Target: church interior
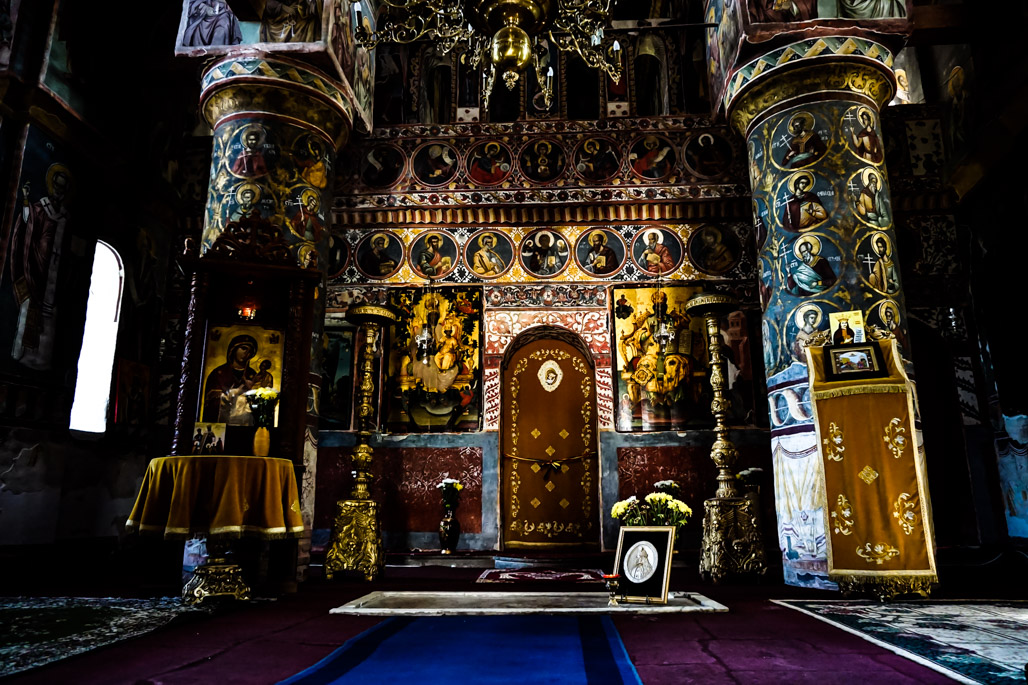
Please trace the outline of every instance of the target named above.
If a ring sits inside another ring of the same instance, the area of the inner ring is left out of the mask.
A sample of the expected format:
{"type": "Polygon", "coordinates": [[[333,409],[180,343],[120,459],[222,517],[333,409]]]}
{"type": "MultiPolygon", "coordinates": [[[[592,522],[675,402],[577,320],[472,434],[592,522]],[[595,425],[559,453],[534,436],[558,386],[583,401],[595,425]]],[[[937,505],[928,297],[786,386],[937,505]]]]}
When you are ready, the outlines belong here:
{"type": "Polygon", "coordinates": [[[1017,48],[1028,4],[932,0],[166,0],[145,3],[0,0],[0,625],[0,676],[19,683],[393,682],[574,683],[1024,682],[1028,674],[1028,372],[999,304],[1021,291],[1028,195],[1018,161],[1028,150],[1028,60],[1017,48]]]}

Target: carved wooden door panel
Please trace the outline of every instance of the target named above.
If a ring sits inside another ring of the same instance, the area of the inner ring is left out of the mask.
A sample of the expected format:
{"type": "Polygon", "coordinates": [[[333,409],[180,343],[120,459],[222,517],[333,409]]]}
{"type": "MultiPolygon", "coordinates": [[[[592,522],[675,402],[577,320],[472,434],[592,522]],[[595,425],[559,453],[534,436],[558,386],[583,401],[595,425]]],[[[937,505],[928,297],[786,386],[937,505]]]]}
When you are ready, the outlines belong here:
{"type": "Polygon", "coordinates": [[[553,339],[540,339],[528,343],[514,353],[503,370],[503,417],[501,421],[501,486],[502,540],[505,548],[599,546],[598,465],[594,371],[583,353],[568,343],[553,339]]]}

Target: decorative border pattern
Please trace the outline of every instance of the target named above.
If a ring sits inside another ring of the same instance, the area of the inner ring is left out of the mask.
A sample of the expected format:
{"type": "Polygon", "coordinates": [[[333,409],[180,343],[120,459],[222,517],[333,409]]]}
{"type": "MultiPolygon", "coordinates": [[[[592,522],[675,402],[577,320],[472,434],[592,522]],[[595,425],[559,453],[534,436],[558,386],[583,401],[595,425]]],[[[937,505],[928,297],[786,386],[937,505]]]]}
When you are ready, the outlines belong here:
{"type": "Polygon", "coordinates": [[[724,104],[727,111],[741,90],[759,77],[786,66],[792,65],[799,61],[836,56],[863,57],[880,63],[891,70],[894,59],[893,53],[884,46],[876,42],[862,38],[843,36],[825,36],[805,40],[790,44],[765,54],[739,68],[729,81],[724,94],[724,104]]]}

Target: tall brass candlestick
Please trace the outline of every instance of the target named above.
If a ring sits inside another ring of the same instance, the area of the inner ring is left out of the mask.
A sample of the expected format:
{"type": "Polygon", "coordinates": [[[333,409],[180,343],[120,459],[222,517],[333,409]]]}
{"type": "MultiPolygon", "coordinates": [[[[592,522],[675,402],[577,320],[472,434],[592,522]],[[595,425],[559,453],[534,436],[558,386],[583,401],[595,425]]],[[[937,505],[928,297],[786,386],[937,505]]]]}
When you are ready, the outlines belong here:
{"type": "Polygon", "coordinates": [[[714,395],[711,406],[715,421],[715,441],[711,450],[711,458],[718,469],[716,496],[705,501],[705,512],[699,573],[717,583],[730,573],[765,573],[767,569],[763,543],[761,538],[758,501],[749,497],[739,496],[736,478],[731,471],[739,453],[728,436],[728,430],[725,419],[731,407],[730,399],[725,395],[727,388],[726,363],[721,352],[722,339],[720,331],[720,317],[735,310],[739,305],[733,296],[719,293],[701,293],[691,298],[686,304],[687,313],[704,318],[706,330],[711,384],[714,395]]]}
{"type": "Polygon", "coordinates": [[[373,449],[370,445],[375,387],[373,370],[377,341],[383,330],[398,320],[396,312],[385,306],[366,304],[352,307],[347,311],[346,319],[361,326],[364,336],[360,360],[360,379],[358,387],[357,426],[357,442],[351,455],[354,481],[349,500],[338,500],[331,547],[326,554],[325,575],[329,580],[337,571],[358,571],[370,582],[384,570],[378,503],[371,498],[373,449]]]}

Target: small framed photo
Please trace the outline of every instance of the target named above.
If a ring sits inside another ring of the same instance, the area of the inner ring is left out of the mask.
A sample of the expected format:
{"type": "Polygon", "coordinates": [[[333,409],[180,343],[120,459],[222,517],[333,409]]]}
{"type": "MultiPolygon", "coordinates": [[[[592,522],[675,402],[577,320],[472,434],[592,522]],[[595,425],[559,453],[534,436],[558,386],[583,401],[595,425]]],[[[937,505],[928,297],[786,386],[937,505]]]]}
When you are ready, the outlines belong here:
{"type": "Polygon", "coordinates": [[[623,601],[652,604],[667,604],[672,552],[675,533],[675,526],[621,526],[615,562],[615,573],[620,576],[619,590],[623,601]]]}
{"type": "Polygon", "coordinates": [[[825,348],[825,380],[830,381],[857,380],[864,379],[881,378],[888,375],[883,354],[878,343],[873,341],[868,343],[841,345],[825,348]]]}

